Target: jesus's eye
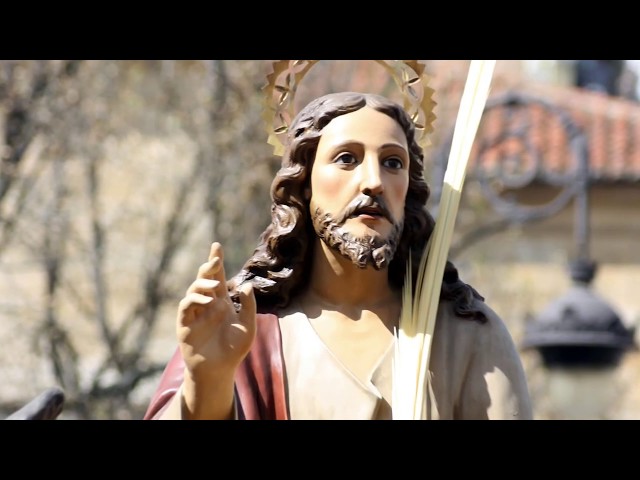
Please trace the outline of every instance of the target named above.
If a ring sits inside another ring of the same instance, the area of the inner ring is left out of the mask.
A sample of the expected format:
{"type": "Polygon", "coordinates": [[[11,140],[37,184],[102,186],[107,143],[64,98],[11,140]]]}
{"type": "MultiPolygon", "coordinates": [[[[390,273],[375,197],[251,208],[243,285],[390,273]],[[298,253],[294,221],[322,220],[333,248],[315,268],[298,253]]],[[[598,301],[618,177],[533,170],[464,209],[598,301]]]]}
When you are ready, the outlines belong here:
{"type": "Polygon", "coordinates": [[[357,163],[357,159],[356,158],[353,154],[345,152],[346,153],[341,153],[335,160],[334,162],[339,164],[348,165],[353,165],[357,163]]]}
{"type": "Polygon", "coordinates": [[[388,168],[395,169],[402,169],[404,164],[402,160],[398,157],[397,158],[396,156],[387,158],[383,161],[383,165],[388,168]]]}

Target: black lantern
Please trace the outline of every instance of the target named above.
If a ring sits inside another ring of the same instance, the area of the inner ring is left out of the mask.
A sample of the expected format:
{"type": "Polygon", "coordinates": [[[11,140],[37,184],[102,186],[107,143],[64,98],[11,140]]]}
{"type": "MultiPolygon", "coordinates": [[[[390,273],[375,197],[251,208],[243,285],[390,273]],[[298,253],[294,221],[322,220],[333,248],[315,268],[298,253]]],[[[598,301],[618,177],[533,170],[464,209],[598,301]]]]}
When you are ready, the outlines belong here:
{"type": "Polygon", "coordinates": [[[623,354],[628,350],[635,347],[634,340],[635,329],[625,327],[618,313],[602,298],[590,289],[590,285],[596,270],[595,263],[586,261],[575,261],[571,267],[572,287],[563,295],[546,306],[539,314],[535,320],[526,326],[522,349],[536,348],[539,352],[546,368],[608,368],[617,366],[623,354]]]}

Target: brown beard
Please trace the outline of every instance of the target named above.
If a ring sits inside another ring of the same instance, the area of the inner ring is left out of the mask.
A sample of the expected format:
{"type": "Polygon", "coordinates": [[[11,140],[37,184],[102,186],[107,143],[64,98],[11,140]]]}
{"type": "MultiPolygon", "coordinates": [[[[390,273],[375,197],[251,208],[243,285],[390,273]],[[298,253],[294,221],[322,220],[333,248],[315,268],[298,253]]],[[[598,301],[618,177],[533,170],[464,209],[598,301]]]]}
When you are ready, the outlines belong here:
{"type": "MultiPolygon", "coordinates": [[[[337,221],[330,213],[324,213],[318,206],[311,216],[314,229],[319,238],[328,246],[350,260],[357,266],[364,269],[368,265],[372,265],[376,271],[388,267],[396,251],[403,229],[403,223],[392,222],[393,228],[387,238],[381,239],[368,235],[357,237],[344,230],[343,225],[350,216],[343,214],[339,216],[337,221]]],[[[384,214],[385,218],[390,219],[390,215],[384,214]]]]}

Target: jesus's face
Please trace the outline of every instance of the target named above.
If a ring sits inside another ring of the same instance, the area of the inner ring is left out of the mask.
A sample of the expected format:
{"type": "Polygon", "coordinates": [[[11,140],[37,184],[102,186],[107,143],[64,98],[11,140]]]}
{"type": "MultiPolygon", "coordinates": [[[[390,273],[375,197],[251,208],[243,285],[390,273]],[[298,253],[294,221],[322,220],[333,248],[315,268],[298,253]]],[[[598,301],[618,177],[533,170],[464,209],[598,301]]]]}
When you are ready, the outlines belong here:
{"type": "Polygon", "coordinates": [[[359,110],[339,116],[332,120],[324,127],[317,149],[311,175],[311,187],[310,210],[316,232],[328,245],[364,269],[369,264],[379,269],[387,266],[392,258],[402,233],[405,201],[409,183],[409,157],[405,133],[395,119],[368,106],[359,110]]]}

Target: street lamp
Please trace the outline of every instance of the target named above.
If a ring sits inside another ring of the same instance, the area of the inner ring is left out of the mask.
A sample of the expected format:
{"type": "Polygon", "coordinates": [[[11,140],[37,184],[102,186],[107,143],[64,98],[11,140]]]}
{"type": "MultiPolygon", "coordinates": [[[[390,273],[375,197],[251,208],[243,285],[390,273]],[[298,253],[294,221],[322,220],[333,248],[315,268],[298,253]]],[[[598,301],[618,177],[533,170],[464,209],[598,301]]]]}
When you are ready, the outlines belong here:
{"type": "Polygon", "coordinates": [[[583,368],[596,369],[616,367],[626,351],[634,347],[634,329],[625,327],[618,313],[602,298],[590,289],[590,285],[595,273],[595,263],[582,260],[577,260],[571,266],[572,287],[563,295],[546,306],[531,323],[527,324],[522,349],[536,349],[540,353],[544,365],[549,369],[560,368],[583,368]]]}

